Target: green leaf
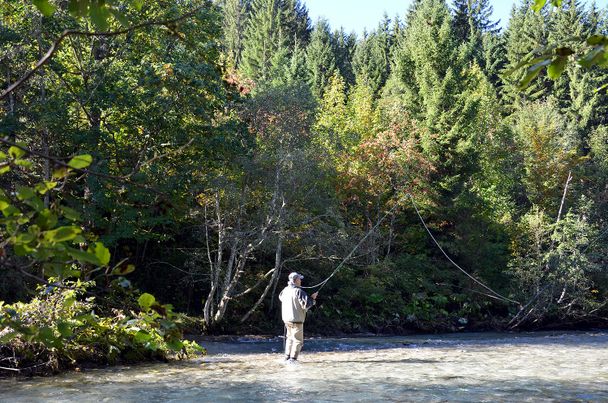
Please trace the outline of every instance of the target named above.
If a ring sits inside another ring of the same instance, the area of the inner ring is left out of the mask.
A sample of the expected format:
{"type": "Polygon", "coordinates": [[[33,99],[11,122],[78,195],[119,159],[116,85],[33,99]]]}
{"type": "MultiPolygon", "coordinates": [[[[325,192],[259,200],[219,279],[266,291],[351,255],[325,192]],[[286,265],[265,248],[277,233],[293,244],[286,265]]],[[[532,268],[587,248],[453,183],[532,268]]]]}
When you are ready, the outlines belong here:
{"type": "Polygon", "coordinates": [[[35,240],[35,236],[33,234],[29,233],[19,233],[15,238],[15,244],[28,244],[33,241],[35,240]]]}
{"type": "Polygon", "coordinates": [[[113,275],[125,275],[131,273],[136,270],[135,269],[135,265],[131,264],[127,265],[125,265],[118,267],[115,268],[112,272],[113,275]]]}
{"type": "Polygon", "coordinates": [[[3,161],[7,159],[8,158],[7,154],[1,151],[0,152],[0,161],[3,161]]]}
{"type": "Polygon", "coordinates": [[[554,60],[551,63],[547,68],[547,73],[549,77],[553,80],[554,80],[558,79],[564,70],[567,64],[567,57],[559,57],[554,60]]]}
{"type": "Polygon", "coordinates": [[[35,196],[23,202],[25,203],[25,204],[31,207],[37,212],[39,212],[45,209],[45,206],[43,202],[39,197],[35,196]]]}
{"type": "Polygon", "coordinates": [[[119,11],[114,9],[110,9],[110,11],[114,17],[124,28],[128,28],[130,24],[129,25],[129,21],[125,15],[119,11]]]}
{"type": "Polygon", "coordinates": [[[143,293],[138,299],[138,303],[140,307],[143,311],[148,311],[150,308],[155,302],[156,301],[154,296],[148,293],[143,293]]]}
{"type": "Polygon", "coordinates": [[[66,251],[70,256],[82,263],[87,263],[92,264],[98,266],[103,266],[96,255],[92,253],[73,248],[67,247],[66,251]]]}
{"type": "Polygon", "coordinates": [[[177,339],[173,339],[169,341],[167,341],[167,345],[171,350],[176,351],[180,351],[184,346],[183,342],[181,340],[177,339]]]}
{"type": "Polygon", "coordinates": [[[88,251],[95,254],[95,255],[104,266],[108,264],[111,258],[111,255],[109,249],[104,246],[103,243],[99,242],[95,242],[95,244],[91,247],[90,247],[88,251]]]}
{"type": "Polygon", "coordinates": [[[542,68],[550,64],[552,60],[547,59],[535,64],[527,69],[527,73],[526,74],[520,83],[519,86],[520,89],[523,89],[527,87],[533,78],[534,79],[541,72],[542,68]]]}
{"type": "Polygon", "coordinates": [[[591,45],[592,46],[600,45],[604,45],[608,44],[608,37],[601,35],[596,34],[591,36],[586,40],[587,44],[591,45]]]}
{"type": "Polygon", "coordinates": [[[60,333],[62,337],[69,337],[73,335],[73,331],[69,323],[65,322],[59,322],[57,325],[57,329],[59,333],[60,333]]]}
{"type": "Polygon", "coordinates": [[[34,249],[30,247],[26,244],[14,244],[13,249],[15,255],[20,256],[25,256],[34,251],[34,249]]]}
{"type": "Polygon", "coordinates": [[[61,179],[68,175],[69,173],[68,169],[65,167],[61,167],[59,168],[54,170],[52,174],[52,177],[56,179],[61,179]]]}
{"type": "Polygon", "coordinates": [[[9,331],[3,334],[0,338],[0,344],[5,344],[7,343],[19,335],[16,330],[9,330],[9,331]]]}
{"type": "Polygon", "coordinates": [[[22,148],[15,146],[11,146],[8,151],[10,156],[15,159],[19,158],[25,155],[26,153],[22,148]]]}
{"type": "Polygon", "coordinates": [[[68,166],[75,169],[82,169],[87,167],[91,164],[92,160],[92,156],[88,154],[84,154],[73,157],[68,163],[68,166]]]}
{"type": "Polygon", "coordinates": [[[9,217],[13,216],[18,215],[22,212],[14,206],[13,205],[9,205],[9,206],[2,209],[2,212],[5,217],[9,217]]]}
{"type": "Polygon", "coordinates": [[[51,210],[47,209],[43,209],[43,210],[39,212],[36,218],[35,222],[38,226],[44,230],[48,230],[55,227],[58,221],[58,217],[51,210]]]}
{"type": "Polygon", "coordinates": [[[65,299],[64,300],[62,306],[67,309],[74,305],[76,301],[75,297],[72,296],[65,299]]]}
{"type": "Polygon", "coordinates": [[[380,294],[373,293],[368,296],[368,300],[372,303],[380,303],[384,301],[384,296],[380,294]]]}
{"type": "Polygon", "coordinates": [[[66,206],[60,206],[60,209],[64,217],[72,221],[78,221],[82,218],[79,212],[73,209],[66,206]]]}
{"type": "Polygon", "coordinates": [[[594,65],[602,61],[605,55],[605,51],[603,46],[596,46],[588,52],[579,60],[579,64],[585,68],[589,68],[594,65]]]}
{"type": "Polygon", "coordinates": [[[32,0],[33,3],[44,16],[48,17],[52,16],[56,9],[57,8],[48,1],[50,0],[32,0]]]}
{"type": "Polygon", "coordinates": [[[35,186],[36,191],[41,194],[45,194],[46,193],[57,186],[57,182],[47,181],[43,181],[45,182],[40,183],[35,186]]]}
{"type": "Polygon", "coordinates": [[[534,4],[530,7],[536,12],[540,12],[542,9],[546,4],[547,0],[534,0],[534,4]]]}
{"type": "Polygon", "coordinates": [[[1,175],[10,171],[10,165],[3,165],[5,166],[0,166],[0,175],[1,175]]]}
{"type": "Polygon", "coordinates": [[[131,3],[134,8],[138,11],[141,11],[142,8],[144,3],[144,0],[132,0],[131,3]]]}
{"type": "Polygon", "coordinates": [[[18,186],[17,189],[17,198],[22,201],[27,200],[32,198],[36,195],[35,191],[31,188],[23,186],[18,186]]]}
{"type": "Polygon", "coordinates": [[[107,31],[109,27],[108,20],[110,14],[108,10],[104,4],[97,3],[95,4],[91,4],[89,13],[92,21],[99,31],[103,32],[107,31]]]}
{"type": "Polygon", "coordinates": [[[54,230],[46,231],[44,233],[45,240],[56,243],[67,241],[73,239],[82,232],[81,228],[74,226],[64,226],[58,228],[54,230]]]}
{"type": "Polygon", "coordinates": [[[20,166],[26,168],[32,168],[33,166],[33,165],[32,161],[25,159],[15,159],[14,162],[15,165],[20,166]]]}
{"type": "Polygon", "coordinates": [[[48,347],[50,347],[54,346],[57,340],[54,333],[53,329],[47,326],[43,326],[45,327],[40,328],[37,333],[35,337],[36,339],[44,344],[48,347]]]}
{"type": "Polygon", "coordinates": [[[142,344],[150,340],[152,337],[147,331],[143,330],[140,330],[135,334],[134,339],[136,343],[142,344]]]}
{"type": "Polygon", "coordinates": [[[89,4],[89,0],[70,0],[68,7],[68,12],[69,10],[70,14],[76,17],[84,17],[87,13],[88,8],[89,4]]]}

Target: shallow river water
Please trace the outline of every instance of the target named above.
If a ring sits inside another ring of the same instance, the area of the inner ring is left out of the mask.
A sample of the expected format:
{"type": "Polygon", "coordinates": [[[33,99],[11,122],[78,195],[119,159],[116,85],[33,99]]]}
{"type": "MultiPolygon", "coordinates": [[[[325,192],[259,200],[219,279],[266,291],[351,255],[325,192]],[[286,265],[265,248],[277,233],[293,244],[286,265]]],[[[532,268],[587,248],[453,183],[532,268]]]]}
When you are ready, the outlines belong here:
{"type": "Polygon", "coordinates": [[[321,401],[333,402],[404,401],[439,402],[448,401],[529,402],[550,401],[608,401],[608,332],[591,332],[499,334],[495,333],[476,333],[447,335],[355,338],[337,339],[307,339],[298,364],[288,365],[282,362],[281,340],[240,339],[232,342],[202,341],[210,353],[201,359],[169,364],[150,364],[73,372],[50,378],[0,380],[0,401],[55,402],[103,402],[107,401],[148,402],[294,401],[298,402],[321,401]]]}

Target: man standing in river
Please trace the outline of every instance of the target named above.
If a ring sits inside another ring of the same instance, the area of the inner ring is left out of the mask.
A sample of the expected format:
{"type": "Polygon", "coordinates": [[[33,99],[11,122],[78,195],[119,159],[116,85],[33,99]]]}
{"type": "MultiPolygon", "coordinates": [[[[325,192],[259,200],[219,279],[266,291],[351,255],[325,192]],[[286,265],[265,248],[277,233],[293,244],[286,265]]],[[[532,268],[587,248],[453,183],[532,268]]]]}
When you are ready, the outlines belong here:
{"type": "Polygon", "coordinates": [[[301,281],[305,277],[295,271],[289,274],[288,284],[280,293],[279,298],[282,303],[282,318],[285,324],[286,330],[285,359],[290,362],[296,362],[303,345],[304,338],[303,335],[303,326],[308,309],[315,305],[318,291],[309,296],[301,287],[301,281]]]}

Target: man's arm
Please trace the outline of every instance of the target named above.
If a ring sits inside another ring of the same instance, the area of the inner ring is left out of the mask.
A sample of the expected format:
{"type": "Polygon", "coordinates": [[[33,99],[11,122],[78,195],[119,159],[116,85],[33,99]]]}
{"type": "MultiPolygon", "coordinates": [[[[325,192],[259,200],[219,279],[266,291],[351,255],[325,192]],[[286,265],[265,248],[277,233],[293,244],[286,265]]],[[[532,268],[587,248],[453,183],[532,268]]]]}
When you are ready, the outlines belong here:
{"type": "Polygon", "coordinates": [[[316,302],[316,297],[318,293],[319,292],[316,292],[309,297],[306,293],[306,292],[301,289],[297,289],[297,298],[302,308],[307,310],[311,308],[316,302]]]}

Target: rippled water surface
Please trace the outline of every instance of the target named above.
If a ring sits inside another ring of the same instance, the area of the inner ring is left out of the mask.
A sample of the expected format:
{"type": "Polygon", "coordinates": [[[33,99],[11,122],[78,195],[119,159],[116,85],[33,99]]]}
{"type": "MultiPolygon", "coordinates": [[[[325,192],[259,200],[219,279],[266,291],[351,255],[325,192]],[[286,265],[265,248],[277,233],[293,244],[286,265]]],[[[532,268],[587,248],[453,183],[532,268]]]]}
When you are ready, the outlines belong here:
{"type": "Polygon", "coordinates": [[[77,402],[121,401],[130,402],[307,401],[436,401],[514,401],[608,401],[608,332],[578,332],[572,333],[499,334],[470,334],[376,338],[322,339],[307,340],[299,364],[287,365],[282,362],[281,340],[257,340],[244,338],[233,342],[203,342],[210,354],[199,360],[168,364],[156,364],[89,370],[79,373],[69,373],[50,378],[0,381],[0,402],[60,401],[77,402]]]}

